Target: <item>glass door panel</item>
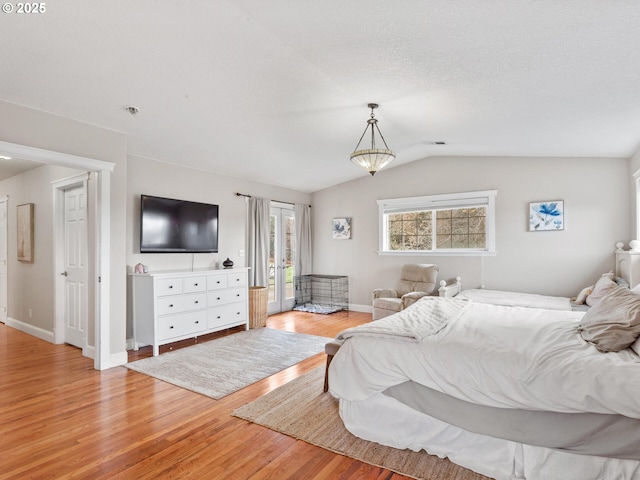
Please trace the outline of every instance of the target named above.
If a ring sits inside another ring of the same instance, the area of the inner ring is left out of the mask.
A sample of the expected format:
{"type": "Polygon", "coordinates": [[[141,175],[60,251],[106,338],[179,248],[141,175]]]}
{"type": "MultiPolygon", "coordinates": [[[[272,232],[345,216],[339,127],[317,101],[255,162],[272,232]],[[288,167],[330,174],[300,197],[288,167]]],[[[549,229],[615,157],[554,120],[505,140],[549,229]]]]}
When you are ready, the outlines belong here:
{"type": "Polygon", "coordinates": [[[270,219],[270,242],[268,284],[268,314],[291,310],[294,306],[295,296],[294,290],[295,262],[295,217],[292,209],[271,206],[270,219]]]}

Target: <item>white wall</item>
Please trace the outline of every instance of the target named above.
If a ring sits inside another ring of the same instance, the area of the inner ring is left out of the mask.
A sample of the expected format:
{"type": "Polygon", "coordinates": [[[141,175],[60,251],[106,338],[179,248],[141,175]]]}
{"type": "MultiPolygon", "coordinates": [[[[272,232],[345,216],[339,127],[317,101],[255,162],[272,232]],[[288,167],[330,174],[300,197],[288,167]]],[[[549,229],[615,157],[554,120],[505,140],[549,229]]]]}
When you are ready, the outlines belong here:
{"type": "Polygon", "coordinates": [[[236,196],[236,192],[285,202],[309,204],[311,195],[287,189],[216,174],[177,166],[137,156],[129,156],[127,171],[127,267],[129,272],[133,271],[133,267],[139,262],[148,266],[150,271],[190,269],[195,268],[221,268],[224,260],[228,257],[234,261],[235,266],[247,266],[246,223],[247,203],[245,198],[236,196]],[[219,205],[219,253],[201,254],[139,254],[139,215],[141,194],[146,194],[219,205]],[[241,249],[245,252],[244,257],[239,256],[241,249]]]}
{"type": "MultiPolygon", "coordinates": [[[[126,259],[125,250],[126,232],[125,228],[126,208],[126,162],[127,140],[124,134],[63,117],[6,102],[0,101],[0,140],[16,144],[106,161],[117,165],[111,177],[110,267],[111,275],[109,286],[110,290],[110,318],[106,320],[109,326],[109,353],[112,364],[126,362],[126,259]]],[[[36,290],[31,290],[29,294],[34,295],[36,290]]]]}
{"type": "Polygon", "coordinates": [[[440,265],[440,279],[451,280],[460,274],[464,287],[473,288],[483,284],[487,288],[572,296],[603,273],[614,268],[613,252],[617,241],[629,242],[631,233],[629,222],[630,210],[629,159],[597,159],[454,157],[439,157],[426,159],[379,172],[373,177],[366,177],[313,193],[314,259],[315,273],[348,275],[350,280],[350,301],[355,307],[371,305],[371,290],[377,287],[392,287],[403,263],[434,263],[440,265]],[[378,256],[378,218],[377,199],[485,190],[497,189],[496,214],[497,255],[493,257],[395,256],[378,256]],[[528,202],[564,199],[566,228],[558,232],[528,232],[528,202]],[[352,217],[352,240],[331,240],[331,220],[335,217],[352,217]]]}

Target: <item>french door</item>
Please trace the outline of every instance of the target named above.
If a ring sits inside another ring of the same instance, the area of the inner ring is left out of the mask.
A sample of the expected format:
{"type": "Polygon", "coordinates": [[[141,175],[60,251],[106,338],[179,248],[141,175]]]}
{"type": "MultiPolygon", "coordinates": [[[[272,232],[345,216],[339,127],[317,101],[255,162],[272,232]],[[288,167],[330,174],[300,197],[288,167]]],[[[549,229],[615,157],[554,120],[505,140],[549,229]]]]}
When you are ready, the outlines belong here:
{"type": "Polygon", "coordinates": [[[295,220],[293,208],[272,203],[270,214],[270,244],[268,278],[268,314],[291,310],[294,305],[295,298],[294,293],[294,286],[295,264],[294,260],[295,250],[295,220]]]}

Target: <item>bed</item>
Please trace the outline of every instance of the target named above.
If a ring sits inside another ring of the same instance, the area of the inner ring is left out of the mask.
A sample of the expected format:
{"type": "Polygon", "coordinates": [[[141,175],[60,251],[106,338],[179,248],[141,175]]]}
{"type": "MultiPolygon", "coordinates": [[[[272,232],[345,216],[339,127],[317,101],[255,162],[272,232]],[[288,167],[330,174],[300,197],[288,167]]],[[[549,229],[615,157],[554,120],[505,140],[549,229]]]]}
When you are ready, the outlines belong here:
{"type": "Polygon", "coordinates": [[[608,289],[588,312],[486,303],[462,297],[427,297],[397,314],[342,332],[336,340],[343,343],[330,364],[329,391],[339,399],[341,417],[347,429],[358,437],[397,448],[427,451],[495,479],[559,480],[640,479],[640,355],[640,295],[609,280],[608,289]],[[631,316],[616,327],[623,339],[622,345],[603,337],[602,318],[620,310],[631,316]]]}

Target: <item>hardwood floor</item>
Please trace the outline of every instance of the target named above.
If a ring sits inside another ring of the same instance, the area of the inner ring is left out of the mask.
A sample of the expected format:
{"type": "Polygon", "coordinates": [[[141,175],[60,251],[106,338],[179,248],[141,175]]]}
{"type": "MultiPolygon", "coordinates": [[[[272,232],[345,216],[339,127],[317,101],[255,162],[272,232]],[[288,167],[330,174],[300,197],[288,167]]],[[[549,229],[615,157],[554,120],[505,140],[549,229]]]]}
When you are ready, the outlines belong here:
{"type": "MultiPolygon", "coordinates": [[[[92,360],[82,357],[78,350],[68,345],[54,345],[0,324],[0,479],[157,479],[161,478],[234,479],[346,479],[377,479],[400,480],[406,477],[344,457],[231,416],[232,410],[325,363],[325,354],[319,354],[220,400],[214,400],[122,367],[113,368],[102,372],[94,370],[92,360]]],[[[344,329],[370,320],[370,314],[349,312],[321,315],[299,312],[288,312],[269,317],[267,327],[331,337],[344,329]]],[[[130,354],[130,361],[151,355],[150,347],[130,354]]],[[[233,331],[207,336],[213,339],[233,331]]],[[[177,348],[194,343],[190,341],[172,347],[177,348]]]]}

